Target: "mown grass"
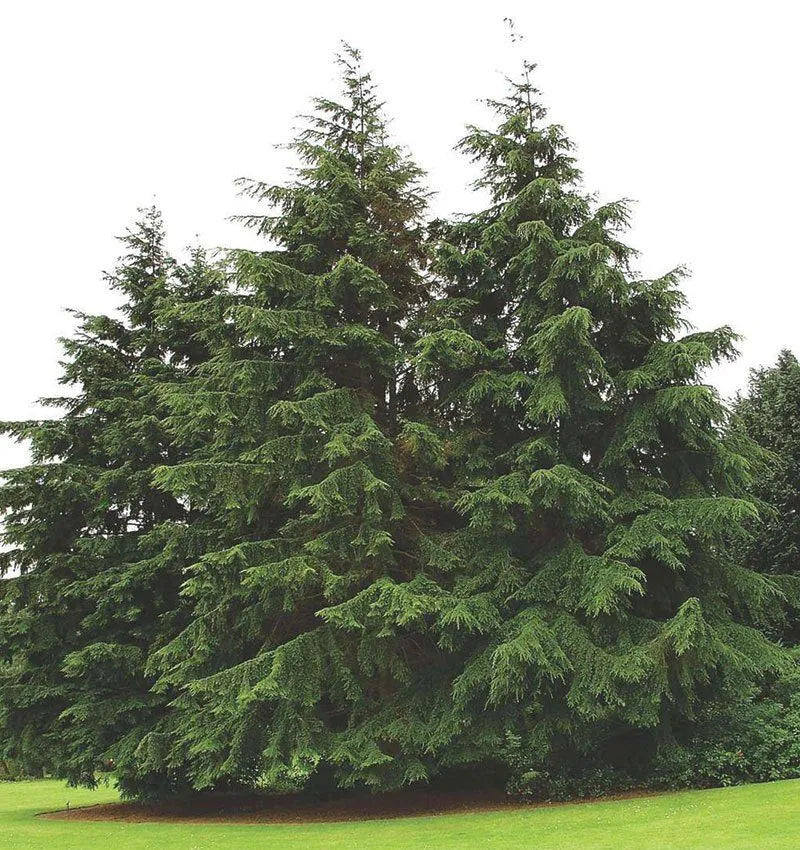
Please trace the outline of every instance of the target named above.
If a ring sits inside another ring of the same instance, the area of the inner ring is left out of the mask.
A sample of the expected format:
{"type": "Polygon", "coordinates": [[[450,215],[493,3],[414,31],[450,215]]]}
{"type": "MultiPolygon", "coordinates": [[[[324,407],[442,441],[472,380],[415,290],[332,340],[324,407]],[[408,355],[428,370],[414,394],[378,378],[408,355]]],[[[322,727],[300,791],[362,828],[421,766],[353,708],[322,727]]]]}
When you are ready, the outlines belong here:
{"type": "Polygon", "coordinates": [[[246,825],[135,823],[50,820],[34,817],[39,812],[64,808],[68,799],[71,807],[116,800],[114,789],[102,788],[96,791],[68,789],[56,781],[0,783],[0,846],[5,850],[85,850],[89,848],[167,850],[197,848],[291,850],[349,850],[353,848],[493,848],[530,848],[534,850],[606,850],[716,850],[795,850],[800,847],[800,779],[782,782],[574,805],[376,821],[298,825],[246,825]]]}

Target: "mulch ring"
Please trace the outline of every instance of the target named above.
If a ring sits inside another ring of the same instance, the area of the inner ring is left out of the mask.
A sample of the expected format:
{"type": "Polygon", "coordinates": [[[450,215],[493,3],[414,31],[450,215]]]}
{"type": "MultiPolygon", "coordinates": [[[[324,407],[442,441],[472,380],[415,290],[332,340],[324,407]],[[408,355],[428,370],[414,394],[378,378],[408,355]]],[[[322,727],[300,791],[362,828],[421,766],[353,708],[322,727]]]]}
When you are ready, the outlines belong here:
{"type": "MultiPolygon", "coordinates": [[[[288,824],[356,821],[541,807],[553,807],[563,803],[522,803],[511,799],[500,789],[473,791],[443,791],[418,789],[371,795],[350,795],[321,800],[298,795],[232,794],[203,794],[189,800],[149,804],[133,802],[115,802],[44,813],[37,816],[48,819],[137,823],[148,822],[199,824],[207,823],[246,824],[288,824]]],[[[650,796],[652,792],[635,791],[600,799],[605,800],[627,799],[650,796]]],[[[592,802],[598,800],[579,800],[574,802],[592,802]]]]}

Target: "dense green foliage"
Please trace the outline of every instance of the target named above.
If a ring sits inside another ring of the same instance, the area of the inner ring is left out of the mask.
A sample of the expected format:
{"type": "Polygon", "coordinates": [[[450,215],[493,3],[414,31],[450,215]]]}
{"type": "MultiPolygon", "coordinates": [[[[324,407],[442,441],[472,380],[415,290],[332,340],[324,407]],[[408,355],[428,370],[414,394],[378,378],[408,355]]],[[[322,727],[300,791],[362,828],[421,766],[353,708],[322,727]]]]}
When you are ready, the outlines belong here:
{"type": "Polygon", "coordinates": [[[726,412],[714,390],[699,380],[706,366],[733,355],[734,336],[728,328],[682,335],[680,269],[655,280],[639,280],[631,271],[632,252],[619,239],[628,217],[624,203],[597,205],[581,191],[569,142],[560,127],[544,124],[544,112],[526,75],[495,108],[500,122],[491,132],[473,128],[461,145],[482,167],[481,185],[491,192],[487,209],[441,229],[436,269],[445,281],[445,297],[434,305],[437,329],[420,342],[419,370],[430,381],[453,448],[451,502],[460,518],[437,537],[451,575],[442,609],[454,604],[462,617],[451,643],[463,660],[451,683],[458,730],[486,755],[502,752],[504,739],[545,760],[562,748],[588,746],[599,737],[620,736],[620,748],[630,749],[629,730],[652,730],[654,738],[669,738],[671,726],[721,687],[741,691],[753,675],[781,664],[779,653],[750,624],[780,602],[780,589],[771,581],[743,566],[736,554],[757,511],[747,497],[753,451],[746,439],[726,429],[726,412]]]}
{"type": "Polygon", "coordinates": [[[664,750],[654,761],[651,783],[659,787],[720,786],[800,777],[800,693],[796,674],[776,683],[766,692],[755,693],[739,703],[713,703],[705,707],[698,722],[686,730],[686,736],[678,746],[664,750]]]}
{"type": "Polygon", "coordinates": [[[171,427],[177,435],[204,433],[203,443],[184,462],[158,470],[158,485],[217,518],[219,538],[191,569],[183,592],[193,605],[193,616],[184,632],[150,657],[149,668],[160,675],[156,688],[183,688],[175,710],[141,745],[145,770],[188,766],[194,787],[240,782],[297,783],[314,772],[322,758],[341,766],[342,780],[398,784],[414,779],[415,762],[382,754],[376,734],[383,724],[375,710],[393,711],[392,696],[406,664],[389,622],[377,609],[364,630],[354,622],[351,610],[380,606],[391,617],[417,616],[402,607],[413,602],[405,582],[414,578],[418,533],[414,516],[426,502],[426,470],[437,465],[423,456],[426,428],[413,420],[417,399],[403,354],[425,288],[420,273],[422,192],[418,186],[419,171],[398,148],[388,146],[380,107],[367,76],[356,70],[357,55],[349,53],[344,58],[344,103],[318,100],[308,126],[293,146],[301,161],[294,183],[284,187],[245,182],[246,193],[274,204],[277,214],[247,220],[274,241],[275,248],[264,253],[238,252],[229,257],[235,290],[187,311],[208,323],[212,357],[186,382],[170,387],[164,398],[172,410],[171,427]]]}
{"type": "Polygon", "coordinates": [[[679,270],[645,281],[632,270],[633,251],[620,240],[628,218],[624,203],[597,204],[584,190],[564,130],[548,123],[528,74],[491,105],[498,120],[490,131],[472,127],[460,147],[476,162],[487,206],[476,213],[427,225],[422,173],[405,152],[389,141],[383,108],[355,50],[342,55],[342,100],[319,99],[292,146],[300,164],[286,186],[243,180],[244,193],[269,208],[244,220],[269,240],[265,252],[233,251],[212,268],[199,252],[185,268],[166,258],[154,212],[126,239],[130,250],[114,280],[125,301],[125,320],[82,316],[82,332],[68,343],[64,381],[77,387],[61,420],[5,426],[33,446],[33,464],[7,473],[0,506],[6,513],[7,564],[23,573],[3,586],[0,737],[12,757],[43,760],[76,782],[90,782],[98,765],[111,760],[126,795],[161,795],[186,788],[352,786],[388,789],[473,767],[515,777],[597,751],[612,764],[620,753],[655,752],[712,700],[744,701],[765,674],[786,669],[791,660],[758,629],[783,605],[784,586],[742,562],[757,508],[748,495],[760,453],[701,377],[707,367],[736,353],[731,329],[686,333],[679,270]]]}
{"type": "Polygon", "coordinates": [[[567,800],[577,798],[589,798],[636,789],[677,789],[689,787],[711,787],[800,778],[800,692],[797,671],[792,672],[736,698],[717,698],[703,705],[694,717],[675,724],[670,742],[657,746],[645,739],[628,741],[632,751],[626,753],[608,744],[609,740],[598,736],[583,753],[544,760],[531,755],[521,744],[509,755],[513,770],[508,786],[509,793],[521,799],[567,800]]]}
{"type": "Polygon", "coordinates": [[[192,340],[193,328],[181,321],[163,325],[155,313],[166,302],[206,298],[219,280],[198,250],[184,267],[165,254],[162,222],[156,210],[148,210],[122,240],[126,252],[108,282],[124,299],[121,317],[78,314],[78,332],[62,342],[66,353],[62,383],[73,392],[44,404],[64,410],[58,419],[3,424],[3,431],[29,444],[33,461],[27,466],[6,472],[0,498],[4,519],[2,569],[19,575],[0,584],[0,646],[0,716],[5,752],[30,770],[52,768],[76,782],[91,782],[101,761],[122,760],[164,709],[166,696],[154,693],[144,673],[145,658],[183,619],[178,593],[184,567],[196,557],[194,544],[187,534],[187,507],[153,485],[153,469],[181,458],[182,449],[163,429],[164,409],[158,399],[158,386],[204,356],[203,347],[192,340]]]}
{"type": "MultiPolygon", "coordinates": [[[[750,544],[747,554],[748,561],[758,571],[773,575],[781,584],[795,611],[800,605],[798,582],[800,578],[800,364],[791,352],[783,350],[774,366],[755,370],[751,373],[748,394],[737,399],[734,408],[736,426],[767,453],[768,461],[759,465],[752,490],[754,495],[765,505],[764,520],[750,544]]],[[[783,638],[794,646],[800,637],[795,613],[783,627],[783,638]]]]}

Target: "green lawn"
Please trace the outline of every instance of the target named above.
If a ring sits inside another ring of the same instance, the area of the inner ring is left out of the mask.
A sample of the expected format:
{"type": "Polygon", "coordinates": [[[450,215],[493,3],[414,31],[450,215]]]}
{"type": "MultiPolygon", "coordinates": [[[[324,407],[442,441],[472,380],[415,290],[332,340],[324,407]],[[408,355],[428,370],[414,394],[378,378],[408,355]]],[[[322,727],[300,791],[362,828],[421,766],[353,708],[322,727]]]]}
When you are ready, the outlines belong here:
{"type": "Polygon", "coordinates": [[[735,848],[739,850],[800,849],[800,779],[775,783],[696,792],[686,792],[630,800],[472,814],[335,824],[248,826],[68,822],[34,818],[37,812],[62,808],[68,799],[72,807],[115,799],[112,789],[92,791],[68,789],[56,781],[0,783],[0,847],[6,850],[114,848],[158,850],[201,848],[268,848],[276,850],[349,850],[353,848],[460,848],[530,848],[536,850],[582,848],[618,850],[735,848]]]}

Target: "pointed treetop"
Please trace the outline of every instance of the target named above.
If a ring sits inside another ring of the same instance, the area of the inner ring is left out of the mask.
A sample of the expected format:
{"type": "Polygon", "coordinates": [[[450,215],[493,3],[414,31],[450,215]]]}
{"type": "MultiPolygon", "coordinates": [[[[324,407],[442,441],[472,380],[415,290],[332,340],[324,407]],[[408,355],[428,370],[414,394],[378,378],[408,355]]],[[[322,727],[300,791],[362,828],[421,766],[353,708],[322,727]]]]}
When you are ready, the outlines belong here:
{"type": "Polygon", "coordinates": [[[529,183],[539,178],[552,179],[565,186],[579,183],[581,176],[572,153],[574,146],[561,125],[545,123],[548,111],[540,99],[541,93],[531,80],[537,65],[525,59],[520,77],[505,77],[508,93],[501,99],[488,98],[483,101],[498,115],[499,123],[495,130],[487,130],[468,124],[468,132],[457,147],[468,154],[474,162],[482,164],[484,173],[476,182],[476,187],[489,189],[495,202],[502,202],[519,193],[529,183]]]}
{"type": "Polygon", "coordinates": [[[304,126],[287,147],[296,153],[301,163],[294,170],[294,180],[286,186],[245,179],[238,181],[244,195],[271,204],[271,213],[236,217],[273,240],[285,260],[297,261],[303,272],[324,273],[347,252],[358,259],[373,261],[390,237],[419,228],[428,194],[419,186],[423,171],[414,163],[403,148],[388,141],[387,120],[370,74],[363,70],[359,51],[344,43],[336,60],[341,71],[342,93],[338,100],[322,97],[313,98],[314,112],[303,116],[304,126]],[[372,225],[376,223],[381,238],[364,239],[372,225]]]}

